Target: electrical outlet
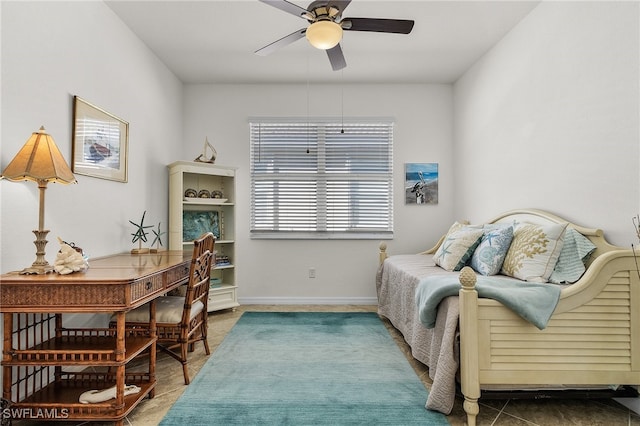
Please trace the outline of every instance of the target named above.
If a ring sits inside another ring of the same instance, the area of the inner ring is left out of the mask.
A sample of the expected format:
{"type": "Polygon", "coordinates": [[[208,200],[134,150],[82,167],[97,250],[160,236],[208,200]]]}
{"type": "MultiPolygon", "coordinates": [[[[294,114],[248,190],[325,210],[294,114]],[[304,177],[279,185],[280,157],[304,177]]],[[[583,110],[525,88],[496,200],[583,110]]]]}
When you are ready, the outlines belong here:
{"type": "Polygon", "coordinates": [[[316,276],[316,269],[314,267],[310,267],[308,271],[308,274],[309,278],[315,278],[316,276]]]}

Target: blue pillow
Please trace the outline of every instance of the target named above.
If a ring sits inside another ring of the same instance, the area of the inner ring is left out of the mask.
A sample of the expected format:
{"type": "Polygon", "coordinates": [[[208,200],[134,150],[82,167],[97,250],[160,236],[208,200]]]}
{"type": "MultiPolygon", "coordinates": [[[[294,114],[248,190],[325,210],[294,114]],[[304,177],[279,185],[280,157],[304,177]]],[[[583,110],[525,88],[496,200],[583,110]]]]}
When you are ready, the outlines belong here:
{"type": "Polygon", "coordinates": [[[478,246],[474,252],[471,259],[471,266],[474,270],[482,275],[495,275],[499,273],[510,245],[513,238],[513,227],[509,225],[492,224],[484,225],[484,234],[478,246]]]}

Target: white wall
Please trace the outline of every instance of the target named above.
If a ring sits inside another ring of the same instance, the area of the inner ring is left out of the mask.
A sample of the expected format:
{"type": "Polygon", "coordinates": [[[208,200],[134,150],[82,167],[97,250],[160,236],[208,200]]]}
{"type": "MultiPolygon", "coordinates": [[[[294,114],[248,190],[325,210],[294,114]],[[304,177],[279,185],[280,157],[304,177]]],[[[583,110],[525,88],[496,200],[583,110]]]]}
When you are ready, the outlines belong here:
{"type": "MultiPolygon", "coordinates": [[[[638,85],[638,3],[606,2],[543,2],[454,85],[345,85],[343,113],[347,116],[390,116],[396,119],[394,166],[396,231],[394,240],[388,242],[390,253],[415,252],[430,246],[456,217],[479,222],[509,208],[543,207],[587,226],[600,226],[612,242],[626,246],[633,238],[630,219],[640,205],[640,171],[638,85]],[[402,195],[404,162],[436,162],[440,164],[440,203],[435,206],[406,206],[402,195]]],[[[45,125],[69,160],[71,151],[72,95],[78,95],[131,123],[129,184],[78,176],[78,186],[49,185],[46,203],[46,227],[50,229],[47,259],[53,261],[57,235],[80,244],[92,257],[130,249],[130,219],[136,220],[145,209],[150,223],[167,220],[166,164],[179,159],[191,160],[199,154],[206,136],[218,150],[218,164],[239,166],[237,276],[243,301],[371,301],[375,299],[374,278],[378,241],[270,241],[249,239],[249,143],[248,116],[307,116],[307,85],[182,85],[102,2],[2,2],[2,96],[1,163],[3,168],[37,127],[45,125]],[[307,278],[308,267],[316,267],[317,279],[307,278]]],[[[37,227],[37,189],[34,183],[1,182],[0,187],[1,270],[5,272],[28,266],[35,258],[32,229],[37,227]]],[[[339,116],[341,112],[341,86],[310,86],[309,109],[310,116],[339,116]]]]}
{"type": "Polygon", "coordinates": [[[455,158],[455,214],[480,222],[502,211],[518,208],[531,207],[546,209],[585,226],[602,228],[610,242],[627,247],[635,240],[631,220],[640,206],[639,63],[640,47],[639,2],[543,2],[462,77],[454,86],[455,158]]]}
{"type": "MultiPolygon", "coordinates": [[[[201,151],[206,136],[218,152],[217,164],[238,166],[237,193],[237,278],[241,303],[283,302],[288,303],[375,303],[375,276],[379,241],[332,240],[328,241],[280,240],[249,240],[249,117],[273,116],[286,117],[307,117],[307,85],[186,85],[185,92],[183,159],[193,160],[201,151]],[[308,278],[308,267],[316,267],[316,279],[308,278]]],[[[395,239],[387,242],[391,253],[416,252],[430,247],[450,224],[452,215],[453,185],[453,167],[451,153],[452,133],[452,89],[450,85],[346,85],[344,89],[344,115],[352,117],[393,117],[395,121],[394,148],[394,193],[395,239]],[[437,162],[440,166],[439,204],[431,206],[404,205],[404,162],[437,162]]],[[[339,117],[341,113],[341,86],[313,85],[309,89],[309,116],[339,117]]]]}
{"type": "MultiPolygon", "coordinates": [[[[45,228],[50,229],[46,250],[49,263],[53,262],[59,246],[56,237],[75,242],[93,257],[132,249],[131,234],[134,230],[127,220],[137,221],[146,209],[148,225],[162,221],[167,230],[167,164],[179,156],[182,127],[182,84],[146,47],[107,6],[100,2],[2,2],[1,7],[2,66],[1,157],[2,169],[6,166],[34,131],[44,124],[67,160],[71,161],[72,103],[73,95],[77,95],[130,123],[128,184],[77,175],[78,185],[50,184],[46,192],[46,209],[45,228]]],[[[1,271],[6,272],[30,266],[35,259],[34,235],[31,231],[38,227],[38,191],[35,182],[11,182],[4,180],[0,182],[1,271]]]]}

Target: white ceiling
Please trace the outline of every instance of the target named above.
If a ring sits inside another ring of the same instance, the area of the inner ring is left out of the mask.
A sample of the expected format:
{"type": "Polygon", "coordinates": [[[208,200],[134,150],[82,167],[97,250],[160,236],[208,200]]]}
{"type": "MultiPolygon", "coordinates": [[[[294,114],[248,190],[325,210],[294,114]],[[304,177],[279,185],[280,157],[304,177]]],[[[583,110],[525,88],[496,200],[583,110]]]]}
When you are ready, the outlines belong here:
{"type": "MultiPolygon", "coordinates": [[[[342,17],[411,19],[416,22],[410,35],[345,31],[341,45],[348,65],[343,71],[333,72],[325,52],[315,49],[303,38],[266,57],[255,55],[254,51],[307,25],[307,21],[256,0],[147,1],[105,1],[108,5],[141,40],[185,83],[323,83],[334,82],[357,83],[452,83],[536,6],[540,1],[461,1],[453,0],[439,1],[423,0],[405,1],[353,0],[342,17]]],[[[290,1],[306,9],[311,0],[290,1]]]]}

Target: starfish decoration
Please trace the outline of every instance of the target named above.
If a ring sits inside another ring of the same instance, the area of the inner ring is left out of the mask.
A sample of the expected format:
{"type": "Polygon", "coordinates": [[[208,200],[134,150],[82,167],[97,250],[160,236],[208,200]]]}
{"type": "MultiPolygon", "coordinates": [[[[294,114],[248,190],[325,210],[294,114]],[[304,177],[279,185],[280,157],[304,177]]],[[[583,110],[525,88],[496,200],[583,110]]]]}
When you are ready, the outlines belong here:
{"type": "Polygon", "coordinates": [[[154,245],[158,242],[158,246],[163,246],[161,238],[161,236],[165,234],[167,232],[161,232],[160,227],[160,222],[158,223],[157,232],[156,230],[152,230],[153,233],[155,237],[151,245],[153,246],[154,245]]]}
{"type": "Polygon", "coordinates": [[[128,221],[133,225],[137,227],[136,232],[131,234],[133,236],[132,243],[134,243],[138,241],[147,242],[147,234],[149,233],[144,230],[152,227],[152,225],[144,226],[144,218],[146,214],[145,210],[141,218],[140,225],[130,220],[128,221]]]}

